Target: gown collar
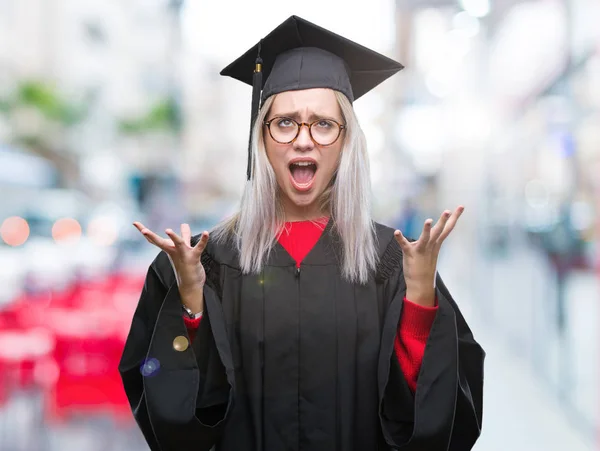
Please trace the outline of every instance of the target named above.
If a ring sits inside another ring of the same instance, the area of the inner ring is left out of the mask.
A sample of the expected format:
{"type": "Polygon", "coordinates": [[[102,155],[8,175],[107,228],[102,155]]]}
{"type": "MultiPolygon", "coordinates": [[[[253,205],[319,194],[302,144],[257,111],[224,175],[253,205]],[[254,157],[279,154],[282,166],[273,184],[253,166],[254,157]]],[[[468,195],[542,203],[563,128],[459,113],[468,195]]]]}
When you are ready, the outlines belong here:
{"type": "MultiPolygon", "coordinates": [[[[316,266],[333,264],[337,262],[341,261],[339,257],[341,248],[341,241],[333,226],[333,219],[330,217],[321,235],[311,250],[302,261],[300,267],[304,265],[312,265],[316,266]]],[[[296,266],[296,262],[293,258],[277,240],[272,250],[267,261],[267,265],[272,266],[296,266]]]]}

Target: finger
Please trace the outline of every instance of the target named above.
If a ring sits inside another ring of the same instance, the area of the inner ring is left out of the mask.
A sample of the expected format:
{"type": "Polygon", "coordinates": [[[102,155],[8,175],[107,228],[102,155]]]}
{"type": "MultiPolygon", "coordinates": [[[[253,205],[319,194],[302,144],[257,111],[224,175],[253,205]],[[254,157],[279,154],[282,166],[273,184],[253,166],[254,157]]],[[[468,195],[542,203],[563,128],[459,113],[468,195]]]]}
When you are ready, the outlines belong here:
{"type": "Polygon", "coordinates": [[[180,248],[185,247],[185,243],[182,237],[181,237],[175,233],[172,229],[168,228],[164,231],[171,239],[177,248],[180,248]]]}
{"type": "Polygon", "coordinates": [[[454,212],[448,221],[443,231],[437,240],[440,245],[452,231],[454,228],[458,220],[462,214],[464,210],[464,206],[459,206],[454,212]]]}
{"type": "Polygon", "coordinates": [[[207,243],[208,243],[209,233],[208,231],[204,231],[201,236],[200,238],[194,247],[194,249],[199,255],[203,252],[206,247],[207,243]]]}
{"type": "Polygon", "coordinates": [[[184,242],[189,246],[191,246],[191,230],[189,224],[185,223],[181,225],[181,235],[184,242]]]}
{"type": "Polygon", "coordinates": [[[410,246],[410,242],[406,239],[400,230],[396,230],[394,233],[394,237],[400,246],[403,251],[406,249],[410,246]]]}
{"type": "Polygon", "coordinates": [[[146,228],[142,223],[138,221],[134,221],[133,224],[136,228],[136,229],[141,232],[146,228]]]}
{"type": "Polygon", "coordinates": [[[430,237],[433,220],[430,218],[426,220],[424,224],[422,233],[417,242],[417,248],[420,249],[429,244],[430,237]]]}
{"type": "Polygon", "coordinates": [[[174,245],[172,241],[161,237],[156,234],[149,229],[144,226],[138,222],[134,224],[143,235],[150,243],[155,245],[161,249],[165,251],[169,251],[173,249],[174,245]]]}
{"type": "Polygon", "coordinates": [[[445,210],[441,215],[438,221],[434,227],[432,228],[431,235],[430,239],[433,241],[436,241],[443,231],[445,227],[447,222],[451,215],[451,213],[449,210],[445,210]]]}
{"type": "Polygon", "coordinates": [[[163,238],[148,229],[145,230],[144,235],[148,240],[148,241],[157,246],[166,252],[170,252],[175,249],[174,242],[173,244],[172,240],[163,238]]]}

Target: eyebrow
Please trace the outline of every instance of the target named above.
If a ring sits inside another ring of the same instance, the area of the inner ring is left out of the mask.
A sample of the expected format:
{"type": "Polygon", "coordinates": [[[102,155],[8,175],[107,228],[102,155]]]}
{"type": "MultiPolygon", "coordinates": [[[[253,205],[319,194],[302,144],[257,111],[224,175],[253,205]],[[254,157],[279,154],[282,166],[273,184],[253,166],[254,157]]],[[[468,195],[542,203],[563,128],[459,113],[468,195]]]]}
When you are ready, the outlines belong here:
{"type": "MultiPolygon", "coordinates": [[[[272,113],[268,115],[273,117],[271,118],[280,117],[286,117],[298,120],[300,120],[300,115],[298,111],[292,112],[272,113]]],[[[342,120],[332,116],[328,115],[324,115],[313,113],[311,113],[308,118],[309,121],[312,121],[322,119],[329,119],[338,122],[342,120]]]]}

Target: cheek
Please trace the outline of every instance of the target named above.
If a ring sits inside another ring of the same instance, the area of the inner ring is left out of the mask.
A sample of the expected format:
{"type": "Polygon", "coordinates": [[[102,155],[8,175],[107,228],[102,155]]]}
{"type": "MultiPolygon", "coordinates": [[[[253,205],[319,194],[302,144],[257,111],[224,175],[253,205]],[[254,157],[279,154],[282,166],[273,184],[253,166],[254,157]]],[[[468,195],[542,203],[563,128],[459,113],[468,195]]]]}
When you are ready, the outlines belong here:
{"type": "Polygon", "coordinates": [[[322,169],[324,169],[324,175],[326,175],[328,179],[332,176],[336,169],[339,163],[340,155],[340,149],[327,149],[332,151],[330,152],[324,152],[322,160],[322,169]]]}
{"type": "Polygon", "coordinates": [[[279,147],[278,145],[271,142],[272,143],[265,143],[265,146],[267,157],[272,167],[275,172],[277,177],[281,177],[287,169],[285,162],[285,149],[279,147]]]}

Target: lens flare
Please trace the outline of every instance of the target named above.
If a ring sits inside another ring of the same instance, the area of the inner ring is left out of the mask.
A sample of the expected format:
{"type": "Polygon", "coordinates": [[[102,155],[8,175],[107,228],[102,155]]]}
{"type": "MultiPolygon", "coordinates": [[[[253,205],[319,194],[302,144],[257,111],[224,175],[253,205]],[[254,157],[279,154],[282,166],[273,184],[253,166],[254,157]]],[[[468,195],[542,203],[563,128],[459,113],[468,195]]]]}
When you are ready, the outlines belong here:
{"type": "Polygon", "coordinates": [[[150,358],[141,365],[140,370],[141,374],[145,377],[150,377],[156,374],[160,368],[160,364],[158,360],[154,358],[150,358]]]}

